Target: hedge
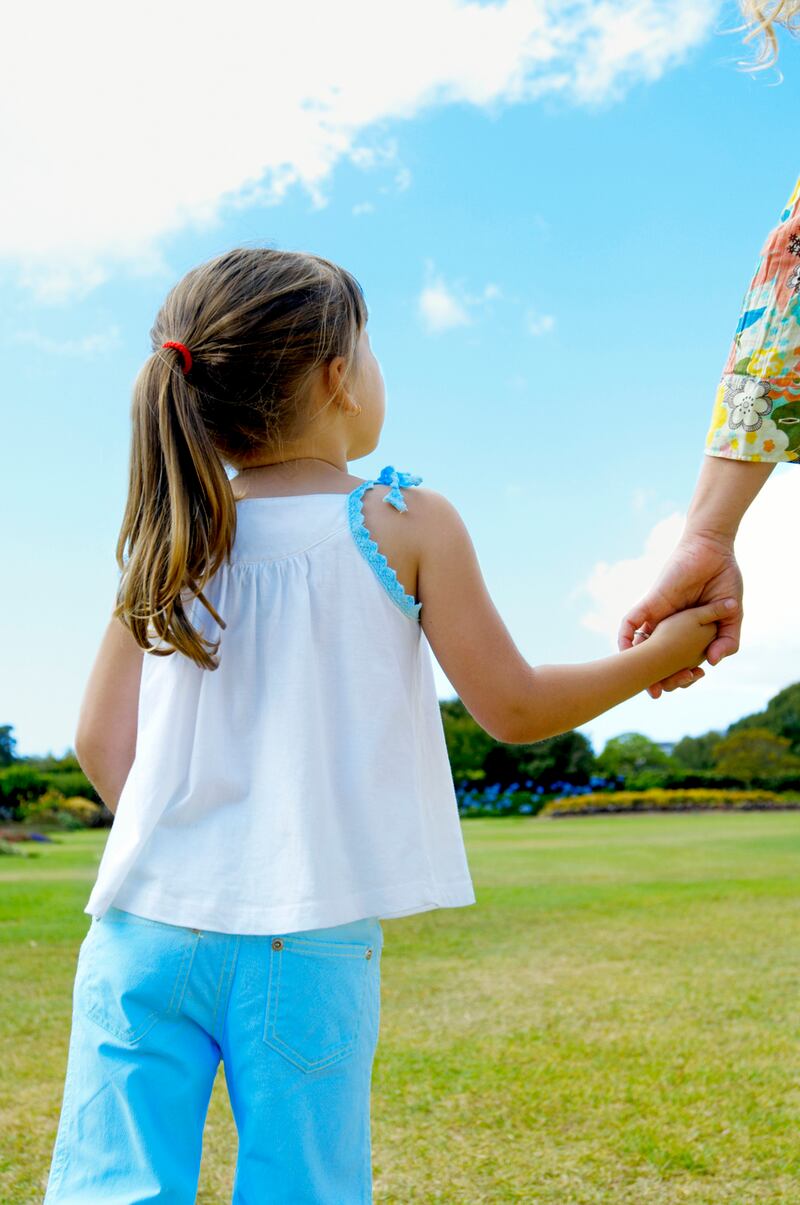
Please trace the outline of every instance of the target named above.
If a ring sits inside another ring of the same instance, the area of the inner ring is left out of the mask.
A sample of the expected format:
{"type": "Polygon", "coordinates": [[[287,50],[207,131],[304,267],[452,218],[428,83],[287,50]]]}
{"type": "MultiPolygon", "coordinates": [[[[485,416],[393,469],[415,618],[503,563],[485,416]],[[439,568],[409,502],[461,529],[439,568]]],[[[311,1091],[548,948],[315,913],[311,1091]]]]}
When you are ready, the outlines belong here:
{"type": "Polygon", "coordinates": [[[553,818],[608,813],[655,812],[713,810],[783,810],[800,809],[800,795],[784,794],[761,790],[694,789],[686,790],[652,789],[641,791],[624,791],[594,793],[551,800],[541,809],[540,816],[553,818]]]}

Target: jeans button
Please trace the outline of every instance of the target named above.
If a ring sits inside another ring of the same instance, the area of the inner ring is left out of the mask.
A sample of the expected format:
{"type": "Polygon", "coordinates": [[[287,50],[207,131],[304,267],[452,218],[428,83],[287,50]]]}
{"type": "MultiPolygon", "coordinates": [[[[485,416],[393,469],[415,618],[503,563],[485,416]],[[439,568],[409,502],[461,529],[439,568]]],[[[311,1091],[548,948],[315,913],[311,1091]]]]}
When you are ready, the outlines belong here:
{"type": "Polygon", "coordinates": [[[372,948],[368,948],[365,955],[368,960],[372,957],[372,948]]]}
{"type": "Polygon", "coordinates": [[[283,946],[283,942],[281,938],[275,938],[272,942],[272,949],[276,950],[280,950],[283,946]]]}

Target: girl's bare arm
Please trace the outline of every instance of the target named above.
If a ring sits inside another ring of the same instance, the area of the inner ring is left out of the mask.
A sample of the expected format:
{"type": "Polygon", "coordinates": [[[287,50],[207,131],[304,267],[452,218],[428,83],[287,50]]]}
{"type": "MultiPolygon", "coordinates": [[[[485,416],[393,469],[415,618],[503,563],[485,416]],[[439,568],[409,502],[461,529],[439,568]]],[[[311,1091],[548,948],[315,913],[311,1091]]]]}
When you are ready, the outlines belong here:
{"type": "Polygon", "coordinates": [[[505,743],[531,743],[584,724],[681,667],[683,656],[701,660],[705,644],[714,637],[715,625],[700,630],[695,612],[684,614],[666,627],[658,639],[654,637],[632,648],[588,663],[532,666],[522,656],[489,595],[471,538],[458,512],[446,498],[432,490],[416,488],[407,501],[419,539],[417,596],[422,605],[419,618],[434,655],[469,712],[490,735],[505,743]]]}
{"type": "Polygon", "coordinates": [[[138,720],[138,708],[143,652],[126,627],[117,618],[111,618],[100,644],[82,699],[75,742],[75,752],[82,769],[109,810],[114,813],[135,756],[138,720]]]}

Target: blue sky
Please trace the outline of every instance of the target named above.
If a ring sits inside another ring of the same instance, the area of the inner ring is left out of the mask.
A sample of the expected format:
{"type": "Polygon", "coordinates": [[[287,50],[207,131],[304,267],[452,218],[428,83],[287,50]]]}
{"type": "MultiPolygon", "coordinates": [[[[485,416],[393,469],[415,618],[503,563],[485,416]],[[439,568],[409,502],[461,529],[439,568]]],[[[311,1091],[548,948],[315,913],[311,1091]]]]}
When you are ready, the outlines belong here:
{"type": "MultiPolygon", "coordinates": [[[[0,244],[4,298],[0,328],[5,374],[1,489],[6,525],[3,670],[0,685],[0,722],[13,724],[20,754],[64,752],[72,743],[82,691],[113,600],[117,571],[113,553],[126,497],[130,384],[148,350],[148,329],[168,287],[188,268],[234,244],[247,243],[310,250],[341,262],[358,276],[369,303],[371,341],[387,382],[387,416],[380,447],[350,470],[371,477],[387,462],[414,473],[457,505],[470,531],[491,593],[522,653],[534,664],[596,658],[613,651],[612,621],[637,599],[672,544],[699,468],[713,394],[758,251],[800,172],[792,122],[800,108],[800,46],[783,39],[783,76],[737,72],[740,42],[716,31],[732,24],[736,9],[708,2],[625,0],[602,7],[613,26],[589,32],[542,65],[535,53],[515,59],[517,41],[500,19],[519,20],[538,6],[438,3],[408,6],[406,37],[435,47],[410,86],[390,34],[361,43],[361,58],[337,81],[338,127],[311,88],[244,120],[232,94],[219,87],[218,126],[208,130],[154,69],[154,99],[138,101],[86,52],[86,95],[73,115],[55,76],[29,112],[29,126],[5,148],[16,161],[11,229],[0,244]],[[295,121],[292,141],[270,150],[276,114],[295,121]],[[63,135],[55,152],[49,112],[63,104],[63,135]],[[477,33],[463,23],[478,14],[499,23],[477,33]],[[409,91],[387,96],[394,77],[409,91]]],[[[785,644],[796,578],[788,577],[775,532],[800,491],[795,466],[779,465],[754,509],[741,555],[752,597],[743,650],[696,686],[653,701],[644,694],[584,728],[598,750],[610,735],[635,728],[662,740],[725,725],[800,676],[799,644],[785,644]]],[[[335,40],[320,59],[289,61],[293,80],[337,56],[335,40]]],[[[208,54],[213,52],[213,25],[195,22],[208,54]]],[[[349,45],[351,24],[330,35],[349,45]]],[[[437,666],[440,697],[453,692],[437,666]]]]}

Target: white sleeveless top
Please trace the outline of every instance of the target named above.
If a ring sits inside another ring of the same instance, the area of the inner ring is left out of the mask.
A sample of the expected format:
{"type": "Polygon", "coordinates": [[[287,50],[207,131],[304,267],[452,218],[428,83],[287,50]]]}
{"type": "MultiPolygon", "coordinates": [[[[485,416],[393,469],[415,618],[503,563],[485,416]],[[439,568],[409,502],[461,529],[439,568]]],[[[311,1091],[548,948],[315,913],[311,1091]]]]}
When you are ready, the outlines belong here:
{"type": "Polygon", "coordinates": [[[223,630],[195,597],[188,604],[189,621],[211,639],[220,638],[218,669],[205,671],[183,654],[143,655],[135,758],[121,796],[85,912],[99,917],[111,904],[157,921],[234,933],[267,934],[336,925],[367,917],[387,918],[476,902],[466,857],[427,641],[419,621],[420,604],[405,591],[365,526],[360,498],[376,484],[392,486],[383,499],[402,511],[408,510],[400,489],[423,480],[389,466],[348,494],[320,494],[244,499],[237,503],[237,532],[230,557],[207,584],[205,594],[227,625],[223,630]]]}

